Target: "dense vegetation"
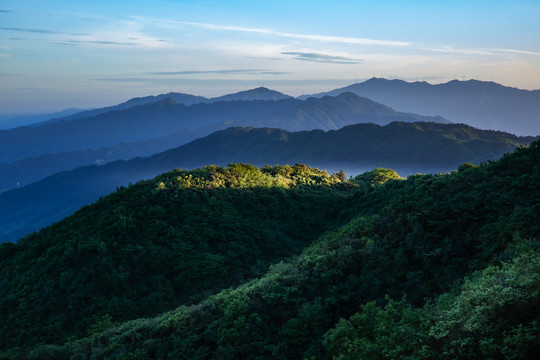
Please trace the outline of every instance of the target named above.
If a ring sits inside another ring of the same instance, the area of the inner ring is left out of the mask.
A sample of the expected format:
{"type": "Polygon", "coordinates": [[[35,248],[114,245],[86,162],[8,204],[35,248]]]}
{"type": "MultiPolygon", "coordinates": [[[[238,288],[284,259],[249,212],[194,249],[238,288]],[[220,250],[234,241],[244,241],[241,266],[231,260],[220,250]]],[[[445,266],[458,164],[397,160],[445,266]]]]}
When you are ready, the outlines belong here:
{"type": "MultiPolygon", "coordinates": [[[[339,228],[330,225],[304,238],[305,245],[310,237],[315,241],[300,254],[271,266],[264,275],[207,297],[195,305],[186,304],[156,316],[118,323],[114,313],[107,313],[85,329],[88,335],[63,342],[58,339],[44,340],[44,329],[33,335],[26,330],[31,318],[19,320],[20,327],[4,327],[1,333],[18,339],[18,343],[4,343],[4,357],[102,359],[388,359],[478,359],[533,359],[540,351],[540,260],[539,255],[540,219],[540,142],[535,142],[497,161],[477,166],[465,164],[452,174],[416,175],[400,181],[394,172],[378,169],[351,180],[356,189],[352,197],[343,197],[347,185],[339,183],[340,176],[302,177],[320,182],[335,181],[329,188],[340,193],[341,203],[332,210],[334,225],[354,214],[354,218],[339,228]],[[19,335],[38,336],[46,343],[30,349],[35,342],[19,335]]],[[[24,289],[39,280],[40,273],[32,270],[45,261],[39,254],[50,253],[50,260],[63,256],[54,252],[54,243],[42,243],[47,232],[58,234],[55,242],[67,242],[76,234],[59,232],[61,223],[26,239],[17,245],[2,245],[2,283],[20,291],[3,297],[0,308],[4,319],[6,304],[31,302],[24,289]],[[12,283],[6,274],[19,278],[12,283]]],[[[119,212],[123,217],[113,217],[118,224],[110,223],[109,230],[116,240],[131,223],[125,212],[139,207],[141,194],[132,198],[134,206],[121,208],[105,203],[135,190],[123,190],[90,208],[99,211],[119,212]]],[[[185,173],[180,176],[160,178],[153,181],[152,197],[173,194],[180,188],[205,187],[205,180],[185,173]]],[[[279,167],[262,169],[240,166],[275,184],[283,170],[279,167]]],[[[65,308],[42,316],[44,324],[52,324],[69,311],[65,308]]],[[[40,298],[29,306],[62,301],[46,295],[49,287],[45,286],[40,298]]],[[[134,249],[123,254],[138,265],[144,261],[134,249]]],[[[165,217],[185,215],[168,206],[158,213],[165,217]]],[[[161,270],[178,263],[176,258],[162,258],[161,270]]],[[[107,255],[107,251],[83,254],[94,261],[107,255]]],[[[298,191],[318,191],[327,187],[299,186],[298,191]]],[[[120,293],[127,293],[136,284],[129,283],[120,293]]],[[[304,227],[290,238],[310,230],[311,225],[304,227]]],[[[134,228],[125,241],[144,229],[134,228]]],[[[207,220],[204,225],[211,228],[217,225],[207,220]]],[[[113,290],[102,283],[104,293],[113,290]]],[[[322,214],[315,224],[328,217],[322,214]]],[[[145,302],[155,292],[147,292],[145,302]]],[[[321,206],[310,217],[327,207],[321,206]]],[[[293,219],[290,225],[303,224],[293,219]]],[[[103,271],[93,266],[94,274],[103,271]]],[[[226,256],[235,256],[236,248],[226,256]]],[[[80,312],[86,309],[74,306],[80,312]]]]}
{"type": "Polygon", "coordinates": [[[85,336],[89,328],[106,318],[114,322],[146,316],[151,316],[180,305],[193,303],[223,288],[239,284],[252,277],[262,275],[269,264],[298,253],[313,239],[351,216],[344,211],[353,187],[344,183],[344,173],[333,175],[301,165],[258,168],[249,165],[232,164],[225,168],[212,166],[192,171],[178,170],[163,174],[154,179],[124,188],[52,226],[23,239],[16,244],[7,243],[0,246],[0,344],[1,348],[32,345],[42,342],[64,342],[69,336],[85,336]]]}

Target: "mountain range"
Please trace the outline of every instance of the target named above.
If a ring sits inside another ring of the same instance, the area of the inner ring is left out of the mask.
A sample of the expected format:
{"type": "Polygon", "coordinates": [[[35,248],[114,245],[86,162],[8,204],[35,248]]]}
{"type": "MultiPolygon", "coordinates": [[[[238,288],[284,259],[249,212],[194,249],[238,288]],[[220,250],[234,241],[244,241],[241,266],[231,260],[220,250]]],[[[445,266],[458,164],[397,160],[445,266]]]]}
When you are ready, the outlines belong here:
{"type": "Polygon", "coordinates": [[[385,123],[384,116],[390,116],[387,122],[413,120],[395,117],[405,114],[375,111],[377,119],[357,113],[350,107],[361,106],[365,115],[369,113],[365,107],[373,104],[347,104],[348,110],[343,111],[344,101],[327,104],[328,99],[319,104],[309,98],[353,92],[409,112],[432,115],[434,118],[413,116],[414,120],[445,122],[438,114],[446,114],[447,119],[485,129],[505,129],[510,132],[525,135],[539,135],[540,129],[534,128],[538,123],[539,91],[520,90],[489,82],[471,81],[452,81],[445,84],[433,85],[423,82],[410,83],[399,80],[373,79],[326,93],[298,97],[305,102],[294,101],[290,96],[263,87],[212,98],[208,98],[186,94],[172,93],[135,98],[115,106],[81,112],[14,129],[0,131],[0,192],[29,184],[56,172],[92,164],[101,164],[119,159],[128,159],[138,156],[146,156],[172,148],[230,126],[276,127],[293,131],[315,129],[335,129],[358,122],[385,123]],[[253,107],[252,101],[261,102],[253,107]],[[81,122],[69,124],[73,119],[81,122]],[[215,102],[221,104],[207,107],[215,102]],[[249,102],[251,106],[240,102],[249,102]]]}
{"type": "Polygon", "coordinates": [[[390,80],[379,78],[373,78],[366,81],[330,91],[312,95],[305,95],[298,98],[320,97],[328,95],[335,96],[345,92],[351,92],[363,97],[382,103],[399,111],[408,112],[425,115],[440,115],[453,122],[464,123],[478,128],[504,131],[520,135],[540,135],[540,90],[525,90],[508,87],[496,83],[475,80],[461,81],[455,80],[440,84],[430,84],[426,82],[408,82],[401,80],[390,80]]]}
{"type": "MultiPolygon", "coordinates": [[[[155,102],[117,110],[113,110],[89,117],[63,120],[34,127],[22,127],[0,133],[0,170],[5,174],[0,181],[0,191],[26,185],[57,172],[95,163],[100,164],[119,159],[127,159],[139,156],[146,156],[178,146],[216,131],[232,126],[276,127],[291,131],[318,129],[325,130],[337,129],[352,124],[369,122],[383,125],[395,121],[413,122],[418,121],[448,122],[440,117],[429,117],[397,112],[383,105],[350,93],[345,93],[336,97],[310,98],[306,100],[297,100],[267,89],[261,88],[217,98],[221,100],[210,103],[200,103],[189,106],[178,103],[170,97],[155,102]]],[[[131,101],[136,104],[143,100],[131,101]]]]}
{"type": "Polygon", "coordinates": [[[45,122],[56,121],[51,119],[57,119],[67,117],[74,114],[80,113],[86,111],[86,110],[74,108],[70,108],[61,111],[52,113],[36,114],[0,115],[0,130],[6,130],[18,127],[25,126],[35,126],[45,122]]]}
{"type": "MultiPolygon", "coordinates": [[[[462,162],[478,163],[495,159],[518,146],[530,143],[534,137],[517,137],[493,131],[480,136],[478,130],[468,127],[434,129],[419,124],[415,130],[375,126],[399,122],[451,123],[436,113],[451,108],[476,111],[477,123],[487,124],[482,119],[493,116],[491,108],[507,104],[509,108],[495,115],[507,116],[506,123],[520,124],[515,118],[527,115],[525,109],[535,109],[538,91],[517,90],[492,83],[473,81],[434,85],[377,79],[371,79],[365,82],[334,90],[331,95],[323,94],[295,99],[287,95],[263,87],[210,99],[186,94],[173,93],[136,98],[115,106],[80,112],[60,118],[0,132],[0,191],[17,190],[0,198],[0,229],[4,239],[14,240],[32,230],[38,229],[121,186],[175,167],[193,168],[213,163],[225,164],[232,161],[243,161],[260,165],[276,163],[307,163],[334,171],[344,169],[353,174],[381,166],[393,167],[404,175],[419,172],[451,171],[462,162]],[[405,109],[415,109],[434,115],[425,116],[401,112],[358,95],[353,92],[381,98],[405,109]],[[376,124],[361,129],[350,125],[359,123],[376,124]],[[109,167],[97,168],[120,159],[133,161],[115,163],[109,167]],[[138,157],[153,156],[154,165],[138,157]],[[425,108],[413,107],[422,100],[425,108]],[[224,133],[219,131],[230,127],[237,127],[224,133]],[[77,169],[90,164],[95,167],[77,169]],[[181,148],[195,139],[201,139],[181,148]],[[259,130],[244,127],[264,128],[259,130]]],[[[535,125],[529,117],[529,125],[535,125]]]]}
{"type": "Polygon", "coordinates": [[[29,185],[0,194],[0,239],[12,241],[68,215],[83,205],[88,204],[121,187],[175,168],[195,168],[211,164],[226,165],[231,162],[246,162],[261,166],[279,164],[309,163],[313,166],[336,171],[342,169],[352,174],[357,174],[377,167],[392,167],[403,176],[420,172],[454,171],[461,163],[470,162],[476,164],[496,159],[518,147],[528,144],[537,138],[531,137],[520,137],[502,132],[479,130],[463,124],[451,124],[394,122],[387,125],[365,124],[352,125],[336,130],[325,131],[319,130],[291,132],[281,129],[232,127],[212,134],[179,147],[144,158],[137,158],[127,161],[120,160],[100,166],[94,165],[58,173],[29,185]]]}
{"type": "MultiPolygon", "coordinates": [[[[61,112],[52,114],[36,115],[32,117],[33,121],[32,126],[39,126],[52,123],[61,120],[65,121],[91,117],[108,112],[128,109],[136,106],[154,103],[171,98],[177,103],[188,106],[201,103],[210,103],[222,101],[236,101],[240,100],[244,101],[263,100],[280,100],[292,97],[282,93],[262,87],[257,88],[212,98],[208,98],[189,94],[171,92],[154,96],[137,97],[116,105],[102,108],[87,110],[68,109],[61,112]],[[43,118],[47,118],[44,122],[43,118]]],[[[15,123],[17,119],[12,119],[9,123],[15,123]]],[[[27,119],[25,123],[30,122],[27,119]]]]}
{"type": "Polygon", "coordinates": [[[350,88],[395,100],[395,109],[420,109],[401,112],[347,90],[298,99],[264,88],[260,88],[212,99],[173,93],[134,99],[114,107],[98,109],[0,132],[0,190],[0,203],[0,359],[322,359],[536,359],[540,350],[540,225],[540,142],[534,118],[536,91],[524,91],[476,81],[430,85],[373,79],[350,88]],[[480,130],[489,120],[495,129],[514,124],[520,136],[498,130],[480,130]],[[462,124],[457,115],[465,117],[470,124],[462,124]]]}

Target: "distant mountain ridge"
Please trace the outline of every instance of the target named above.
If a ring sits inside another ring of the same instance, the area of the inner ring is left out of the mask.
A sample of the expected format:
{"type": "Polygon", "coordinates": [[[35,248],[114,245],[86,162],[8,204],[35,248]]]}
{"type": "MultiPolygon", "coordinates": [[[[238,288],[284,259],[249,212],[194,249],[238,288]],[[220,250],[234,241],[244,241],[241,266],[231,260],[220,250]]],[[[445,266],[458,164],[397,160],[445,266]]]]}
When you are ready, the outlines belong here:
{"type": "Polygon", "coordinates": [[[25,187],[0,194],[0,239],[13,241],[26,234],[70,214],[83,205],[90,203],[111,192],[118,186],[124,186],[175,168],[195,168],[211,164],[225,165],[231,162],[248,162],[257,165],[306,163],[333,171],[343,169],[351,173],[358,173],[378,167],[392,167],[402,175],[419,172],[436,172],[453,170],[462,163],[495,160],[519,146],[525,145],[536,139],[532,137],[522,137],[500,132],[479,130],[463,124],[411,123],[395,122],[385,126],[370,124],[359,124],[325,132],[321,130],[290,132],[280,129],[235,127],[220,131],[182,146],[145,158],[137,158],[127,161],[118,161],[100,166],[81,167],[71,171],[59,173],[25,187]]]}
{"type": "Polygon", "coordinates": [[[229,101],[244,101],[267,100],[280,100],[293,98],[291,96],[283,94],[283,93],[263,87],[259,87],[252,89],[238,92],[233,94],[229,94],[209,99],[208,102],[229,101]]]}
{"type": "Polygon", "coordinates": [[[540,90],[524,90],[508,87],[492,82],[474,80],[462,81],[454,80],[446,83],[433,85],[426,82],[408,82],[401,80],[390,80],[379,78],[372,78],[366,81],[330,91],[312,95],[303,95],[298,98],[321,97],[327,95],[335,96],[345,92],[351,92],[356,94],[384,104],[398,111],[409,112],[425,115],[439,115],[453,122],[465,123],[478,128],[504,131],[520,135],[540,135],[540,90]]]}
{"type": "Polygon", "coordinates": [[[65,121],[90,117],[113,111],[129,109],[140,105],[144,105],[159,102],[170,98],[177,103],[189,106],[201,103],[211,103],[221,101],[234,101],[241,100],[245,101],[262,100],[279,100],[293,97],[262,87],[252,89],[235,93],[212,98],[208,98],[184,93],[171,92],[163,94],[132,98],[120,104],[96,109],[75,111],[70,109],[61,112],[48,115],[40,115],[39,119],[45,116],[49,116],[48,120],[33,124],[33,126],[39,126],[55,122],[61,120],[65,121]],[[66,117],[62,114],[67,111],[66,117]]]}
{"type": "Polygon", "coordinates": [[[58,112],[41,114],[27,114],[5,115],[0,116],[0,130],[7,130],[18,127],[23,126],[37,126],[42,123],[50,121],[50,119],[56,119],[69,116],[74,114],[83,112],[88,110],[79,109],[75,108],[69,108],[58,112]]]}
{"type": "Polygon", "coordinates": [[[162,94],[154,96],[149,96],[133,98],[125,102],[112,106],[102,108],[83,111],[68,116],[53,118],[39,124],[37,125],[46,125],[60,120],[65,121],[71,120],[91,117],[112,111],[125,110],[141,105],[149,104],[161,101],[169,98],[174,100],[176,102],[188,106],[203,102],[208,102],[208,99],[204,97],[187,94],[170,92],[171,93],[162,94]]]}
{"type": "Polygon", "coordinates": [[[528,144],[540,137],[520,137],[502,132],[481,130],[462,124],[453,124],[393,122],[383,126],[371,123],[350,125],[337,130],[322,131],[318,130],[291,132],[281,129],[269,128],[235,127],[216,132],[204,138],[195,140],[188,144],[148,157],[149,162],[163,164],[168,168],[179,167],[195,168],[205,164],[225,165],[231,162],[251,163],[260,166],[271,164],[309,163],[315,166],[335,171],[341,168],[358,173],[378,167],[392,168],[405,176],[418,172],[441,172],[455,170],[461,163],[470,162],[476,164],[496,159],[520,146],[528,144]]]}
{"type": "MultiPolygon", "coordinates": [[[[291,131],[319,129],[324,130],[338,129],[352,124],[369,122],[382,125],[395,121],[417,122],[423,121],[444,123],[448,121],[440,117],[427,117],[397,112],[383,105],[350,93],[345,93],[335,97],[311,98],[304,101],[288,97],[278,100],[236,100],[201,103],[189,106],[178,103],[169,97],[154,103],[139,105],[129,109],[112,111],[87,118],[56,122],[37,127],[18,128],[0,133],[0,172],[5,173],[0,179],[0,191],[26,185],[59,171],[70,170],[78,166],[97,164],[140,156],[145,156],[184,144],[195,139],[232,126],[276,127],[291,131]]],[[[249,92],[239,93],[238,98],[282,97],[279,93],[260,88],[249,92]]]]}

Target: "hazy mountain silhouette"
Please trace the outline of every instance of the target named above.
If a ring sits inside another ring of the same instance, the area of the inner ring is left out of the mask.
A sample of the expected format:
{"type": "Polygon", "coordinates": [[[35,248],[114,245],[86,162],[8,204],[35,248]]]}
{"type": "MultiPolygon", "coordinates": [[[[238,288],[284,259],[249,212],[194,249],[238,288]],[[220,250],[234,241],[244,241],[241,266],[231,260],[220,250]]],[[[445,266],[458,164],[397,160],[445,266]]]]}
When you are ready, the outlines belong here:
{"type": "Polygon", "coordinates": [[[49,115],[41,115],[38,121],[42,121],[45,116],[48,120],[32,125],[35,126],[42,125],[62,120],[66,121],[76,119],[91,117],[111,111],[123,110],[132,108],[136,106],[154,103],[171,98],[177,103],[189,106],[200,103],[210,103],[220,101],[227,101],[242,100],[246,101],[259,100],[277,100],[291,98],[290,96],[262,87],[257,88],[226,95],[218,97],[210,98],[183,93],[171,92],[154,96],[137,97],[116,105],[97,109],[74,111],[69,111],[69,114],[64,115],[63,112],[49,115]]]}
{"type": "Polygon", "coordinates": [[[62,172],[22,188],[5,192],[0,195],[0,239],[13,241],[31,231],[37,230],[72,213],[81,206],[90,203],[111,192],[118,186],[124,186],[175,168],[194,168],[211,164],[225,165],[231,162],[248,162],[256,165],[305,163],[332,171],[344,169],[351,174],[382,167],[394,168],[402,175],[419,172],[435,172],[452,170],[464,162],[478,163],[482,161],[494,160],[518,146],[529,143],[535,139],[531,137],[519,137],[501,132],[480,130],[461,124],[413,123],[395,122],[388,125],[360,124],[325,132],[321,130],[290,132],[281,129],[236,127],[217,132],[177,148],[145,158],[137,158],[127,161],[118,161],[100,166],[81,167],[68,172],[62,172]]]}
{"type": "Polygon", "coordinates": [[[41,123],[47,121],[51,119],[57,119],[62,117],[66,117],[78,113],[80,113],[87,110],[78,109],[74,108],[70,108],[58,112],[41,114],[26,114],[4,115],[0,116],[0,129],[6,130],[9,129],[22,126],[36,126],[41,123]]]}
{"type": "Polygon", "coordinates": [[[288,108],[257,118],[251,119],[250,123],[237,124],[262,127],[277,127],[291,131],[296,131],[317,129],[326,130],[335,130],[351,124],[364,123],[371,123],[384,125],[394,121],[413,122],[422,121],[426,122],[449,123],[449,121],[439,116],[421,116],[414,114],[398,112],[384,105],[356,95],[352,93],[343,93],[336,96],[325,96],[321,98],[309,98],[296,106],[288,108]]]}
{"type": "MultiPolygon", "coordinates": [[[[0,172],[4,174],[0,179],[0,191],[26,185],[59,171],[68,170],[84,165],[101,164],[119,159],[127,159],[139,156],[145,156],[184,144],[192,140],[231,126],[277,127],[292,131],[319,129],[330,130],[353,124],[370,122],[382,125],[395,121],[415,122],[419,121],[448,122],[440,117],[427,117],[397,112],[383,105],[350,93],[345,93],[335,97],[311,98],[305,101],[289,98],[274,101],[254,100],[219,101],[214,103],[201,103],[190,106],[179,104],[170,98],[155,103],[140,105],[130,109],[113,111],[88,118],[57,122],[33,128],[19,128],[0,133],[0,161],[6,163],[0,166],[0,172]]],[[[261,88],[240,94],[240,98],[268,96],[279,97],[283,94],[261,88]]]]}
{"type": "Polygon", "coordinates": [[[210,100],[204,97],[187,94],[170,92],[166,94],[162,94],[155,96],[149,96],[133,98],[125,102],[112,106],[102,108],[83,111],[63,117],[50,118],[49,120],[35,125],[43,125],[55,122],[61,120],[66,121],[71,120],[91,117],[108,112],[129,109],[141,105],[155,103],[169,98],[174,100],[177,103],[182,104],[187,106],[203,102],[207,102],[210,100]]]}
{"type": "Polygon", "coordinates": [[[111,111],[87,118],[57,121],[37,127],[22,127],[4,131],[0,131],[0,162],[5,163],[11,162],[31,156],[76,150],[95,149],[103,146],[110,147],[122,142],[146,141],[159,138],[180,130],[193,130],[221,122],[247,118],[275,111],[302,101],[293,99],[276,101],[246,101],[203,103],[188,106],[175,102],[171,97],[157,102],[136,106],[128,109],[111,111]]]}
{"type": "Polygon", "coordinates": [[[39,155],[22,159],[8,164],[0,164],[0,193],[10,189],[22,187],[56,173],[92,164],[99,165],[121,159],[127,160],[139,156],[147,156],[164,151],[206,135],[212,131],[205,129],[199,131],[184,130],[172,133],[164,137],[149,141],[123,142],[111,147],[103,147],[96,149],[81,150],[39,155]]]}
{"type": "Polygon", "coordinates": [[[352,92],[358,95],[387,105],[398,111],[402,111],[425,115],[440,115],[453,122],[465,123],[478,128],[500,130],[522,135],[540,135],[540,90],[527,91],[505,86],[496,83],[473,80],[463,81],[454,80],[443,84],[432,85],[426,82],[407,82],[400,80],[389,80],[378,78],[373,78],[363,82],[319,94],[300,96],[302,100],[312,96],[319,97],[327,95],[335,96],[344,92],[352,92]]]}
{"type": "Polygon", "coordinates": [[[209,102],[228,101],[243,101],[266,100],[280,100],[292,98],[291,96],[283,94],[283,93],[263,87],[252,89],[235,93],[209,99],[209,102]]]}

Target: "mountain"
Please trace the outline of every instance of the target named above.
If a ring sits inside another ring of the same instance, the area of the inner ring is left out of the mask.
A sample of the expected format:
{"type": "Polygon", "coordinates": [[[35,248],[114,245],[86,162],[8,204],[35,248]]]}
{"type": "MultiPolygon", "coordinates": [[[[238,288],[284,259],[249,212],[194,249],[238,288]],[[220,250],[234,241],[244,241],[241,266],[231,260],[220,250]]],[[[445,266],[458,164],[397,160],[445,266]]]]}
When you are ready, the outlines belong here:
{"type": "Polygon", "coordinates": [[[439,115],[453,122],[464,123],[478,128],[499,130],[521,135],[540,135],[540,90],[531,91],[502,86],[496,83],[473,80],[463,81],[454,80],[447,83],[433,85],[426,82],[407,82],[400,80],[389,80],[377,78],[373,78],[364,82],[355,84],[342,88],[319,94],[299,97],[303,99],[311,97],[321,97],[327,95],[335,96],[345,92],[351,92],[389,106],[398,111],[409,112],[425,115],[439,115]]]}
{"type": "Polygon", "coordinates": [[[188,106],[199,103],[210,101],[207,98],[188,94],[169,92],[171,93],[162,94],[155,96],[149,96],[133,98],[125,102],[112,106],[84,111],[67,116],[54,118],[50,118],[49,120],[35,125],[43,125],[53,123],[59,121],[67,121],[76,119],[87,118],[113,111],[124,110],[132,108],[137,106],[155,103],[168,99],[174,100],[174,102],[188,106]]]}
{"type": "MultiPolygon", "coordinates": [[[[281,127],[289,131],[308,130],[318,128],[323,130],[334,129],[360,122],[371,122],[383,124],[393,121],[447,121],[439,117],[425,117],[397,112],[384,106],[349,93],[333,97],[327,97],[302,101],[291,98],[279,100],[251,100],[219,101],[212,103],[201,103],[189,106],[178,103],[171,98],[122,110],[111,111],[91,117],[65,121],[59,121],[37,127],[23,127],[0,132],[0,163],[8,163],[32,156],[77,150],[96,149],[100,147],[111,147],[123,142],[147,141],[159,138],[180,130],[194,130],[208,127],[213,131],[232,126],[262,126],[281,127]]],[[[241,98],[259,96],[261,92],[265,94],[271,90],[257,89],[240,95],[241,98]]]]}
{"type": "MultiPolygon", "coordinates": [[[[82,336],[95,319],[90,314],[100,315],[122,312],[125,319],[156,314],[184,303],[198,301],[220,289],[235,285],[264,272],[267,266],[286,257],[299,253],[312,238],[333,227],[339,222],[341,207],[350,200],[354,186],[342,184],[343,179],[305,166],[256,168],[252,166],[238,164],[223,168],[211,167],[191,172],[173,171],[153,180],[123,188],[94,205],[81,209],[78,213],[37,235],[43,240],[26,239],[18,243],[16,247],[43,245],[70,228],[77,228],[81,238],[57,242],[59,252],[74,251],[68,261],[73,267],[73,275],[80,280],[79,285],[65,287],[51,278],[44,281],[52,286],[48,297],[58,299],[36,312],[28,306],[5,302],[7,294],[12,292],[0,281],[1,329],[0,350],[8,344],[32,343],[65,339],[65,334],[82,336]],[[23,339],[16,332],[22,318],[18,311],[25,312],[36,319],[35,326],[49,328],[46,340],[31,329],[37,336],[23,339]],[[138,273],[139,280],[127,283],[122,274],[114,275],[107,272],[116,272],[119,267],[125,267],[128,272],[138,273]],[[61,308],[66,310],[57,324],[49,324],[44,313],[58,313],[61,308]],[[110,247],[98,260],[89,254],[100,248],[100,243],[110,247]],[[133,251],[140,252],[140,260],[134,262],[130,255],[133,251]],[[78,252],[81,247],[88,249],[87,255],[78,252]],[[126,286],[131,288],[130,295],[123,292],[126,286]],[[126,207],[125,212],[117,213],[122,206],[126,207]],[[306,188],[307,182],[318,186],[306,188]],[[169,289],[163,293],[159,289],[163,286],[169,289]],[[115,265],[106,271],[107,263],[115,265]],[[120,228],[125,220],[126,228],[120,228]]],[[[10,247],[2,247],[0,251],[0,272],[3,276],[8,268],[3,250],[10,247]]],[[[37,281],[33,291],[38,289],[45,283],[37,281]]],[[[54,274],[37,270],[46,277],[54,274]]],[[[16,250],[12,260],[22,253],[16,250]]],[[[51,259],[50,265],[55,266],[56,260],[51,259]]]]}
{"type": "MultiPolygon", "coordinates": [[[[126,110],[113,111],[89,118],[57,122],[33,128],[20,128],[0,134],[0,158],[5,164],[0,164],[0,171],[4,174],[0,180],[0,190],[11,189],[43,178],[57,171],[70,170],[80,166],[148,155],[181,145],[192,140],[231,126],[277,127],[292,131],[319,129],[325,130],[337,129],[350,124],[369,122],[380,124],[387,124],[393,121],[423,121],[446,122],[442,117],[427,117],[397,112],[385,106],[348,92],[335,97],[311,98],[305,101],[288,98],[281,100],[221,101],[209,104],[203,103],[190,106],[179,104],[170,98],[155,103],[137,106],[126,110]]],[[[245,93],[240,97],[270,96],[274,92],[261,88],[245,93]]]]}
{"type": "Polygon", "coordinates": [[[290,98],[290,96],[262,87],[257,88],[226,95],[218,97],[210,98],[188,94],[171,92],[154,96],[136,97],[117,105],[96,109],[81,111],[63,116],[48,117],[48,120],[34,125],[43,125],[61,120],[65,121],[70,120],[91,117],[112,111],[123,110],[129,109],[141,105],[156,103],[168,99],[174,100],[174,102],[188,106],[201,103],[210,103],[220,101],[232,101],[241,100],[245,101],[260,100],[278,100],[290,98]]]}
{"type": "Polygon", "coordinates": [[[24,126],[32,126],[35,124],[52,119],[56,119],[62,117],[64,117],[85,111],[86,110],[71,108],[58,112],[43,114],[35,114],[13,115],[4,115],[0,116],[0,129],[5,130],[17,127],[24,126]]]}
{"type": "Polygon", "coordinates": [[[343,169],[355,174],[378,167],[390,167],[405,175],[421,172],[432,172],[451,171],[464,162],[479,163],[497,159],[505,153],[510,152],[517,147],[528,144],[539,137],[520,137],[502,132],[479,130],[463,124],[442,124],[422,122],[416,123],[394,122],[384,126],[369,123],[346,126],[338,130],[332,130],[325,132],[321,130],[290,132],[281,129],[236,127],[217,132],[180,147],[150,157],[149,161],[171,167],[197,167],[207,163],[223,165],[232,161],[252,163],[256,165],[295,163],[310,163],[317,167],[334,170],[343,169]]]}
{"type": "Polygon", "coordinates": [[[258,168],[242,164],[185,171],[174,171],[118,191],[62,221],[15,244],[0,245],[0,354],[1,358],[38,359],[177,359],[396,359],[449,359],[498,358],[535,359],[538,353],[538,323],[540,319],[540,229],[536,221],[540,215],[540,142],[535,142],[495,161],[477,167],[466,163],[450,174],[414,175],[403,181],[390,171],[381,169],[347,180],[299,165],[258,168]]]}
{"type": "Polygon", "coordinates": [[[181,130],[194,130],[218,123],[258,115],[265,112],[275,111],[285,106],[291,106],[291,102],[301,102],[297,100],[267,101],[219,102],[212,104],[202,103],[190,106],[177,103],[171,97],[156,103],[141,105],[122,110],[112,111],[87,118],[56,122],[37,127],[24,127],[0,132],[0,162],[7,163],[33,156],[45,154],[77,150],[96,149],[100,147],[111,147],[123,142],[147,141],[166,136],[173,132],[181,130]]]}
{"type": "Polygon", "coordinates": [[[189,94],[171,92],[154,96],[136,97],[117,105],[94,109],[87,110],[77,109],[68,109],[58,112],[45,114],[29,115],[6,115],[0,117],[0,129],[8,129],[23,126],[40,126],[60,121],[67,121],[71,120],[91,117],[108,112],[129,109],[136,106],[154,103],[165,100],[169,98],[178,103],[188,106],[200,103],[208,103],[220,101],[232,101],[241,100],[245,101],[260,100],[277,100],[291,98],[290,96],[262,87],[257,88],[212,98],[208,98],[189,94]]]}
{"type": "Polygon", "coordinates": [[[227,101],[243,101],[266,100],[270,100],[274,101],[278,100],[289,99],[293,97],[283,94],[283,93],[263,87],[258,88],[252,89],[222,96],[210,99],[210,102],[227,101]]]}
{"type": "Polygon", "coordinates": [[[97,149],[77,150],[58,153],[52,153],[29,157],[7,164],[0,164],[0,193],[12,189],[25,186],[59,172],[70,170],[80,167],[94,164],[99,165],[118,160],[126,160],[141,156],[149,156],[188,142],[195,138],[206,136],[212,130],[203,129],[199,130],[186,130],[178,131],[154,140],[133,142],[129,143],[123,142],[111,147],[102,147],[97,149]]]}
{"type": "Polygon", "coordinates": [[[414,114],[398,112],[384,105],[356,95],[352,93],[343,93],[336,96],[325,96],[321,98],[309,98],[295,106],[283,109],[261,117],[252,119],[247,123],[238,123],[234,125],[265,127],[277,127],[292,131],[310,130],[315,129],[327,130],[338,129],[348,125],[360,123],[371,123],[385,125],[394,121],[411,122],[426,122],[449,123],[449,121],[439,116],[421,116],[414,114]]]}
{"type": "Polygon", "coordinates": [[[281,129],[236,127],[217,132],[182,146],[145,158],[137,158],[127,161],[118,161],[100,166],[95,165],[59,173],[29,185],[0,194],[0,239],[12,241],[70,214],[83,205],[90,203],[122,186],[155,176],[159,173],[176,168],[197,168],[208,164],[225,165],[231,162],[248,162],[257,165],[307,163],[312,162],[313,166],[336,171],[340,169],[355,174],[379,167],[392,167],[402,175],[424,172],[452,171],[464,162],[479,163],[497,159],[505,153],[534,141],[533,137],[519,137],[506,133],[480,130],[460,124],[410,123],[395,122],[385,126],[370,124],[359,124],[325,132],[321,130],[290,132],[281,129]]]}

